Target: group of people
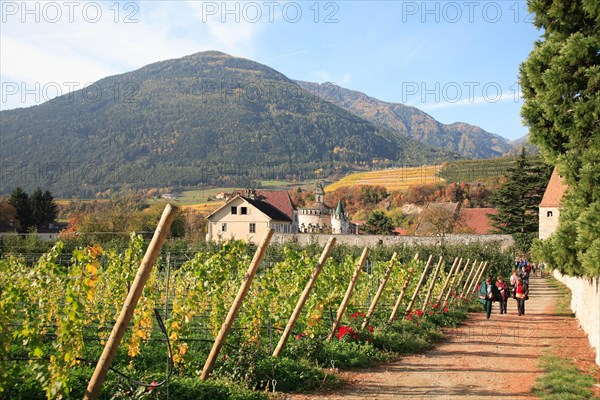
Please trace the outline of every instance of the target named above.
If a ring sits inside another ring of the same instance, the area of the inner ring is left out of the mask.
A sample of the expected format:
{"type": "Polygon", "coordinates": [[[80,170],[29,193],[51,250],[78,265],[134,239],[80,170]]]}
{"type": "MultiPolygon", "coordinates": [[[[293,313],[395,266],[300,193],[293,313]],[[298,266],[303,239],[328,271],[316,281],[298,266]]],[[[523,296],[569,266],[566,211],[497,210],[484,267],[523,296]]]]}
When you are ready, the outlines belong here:
{"type": "Polygon", "coordinates": [[[545,271],[545,263],[541,262],[537,264],[533,262],[529,262],[526,258],[522,257],[517,257],[515,260],[515,269],[519,271],[519,274],[522,274],[524,270],[528,274],[532,274],[536,277],[539,273],[541,277],[544,277],[545,271]]]}
{"type": "Polygon", "coordinates": [[[484,282],[481,283],[479,291],[479,300],[484,306],[486,313],[486,318],[490,319],[493,303],[497,301],[500,306],[500,314],[506,314],[508,300],[511,296],[517,303],[518,315],[521,316],[525,314],[525,302],[528,298],[529,291],[528,287],[529,281],[529,272],[524,269],[518,275],[516,269],[513,269],[510,279],[510,287],[501,275],[497,277],[497,281],[493,284],[491,276],[487,276],[484,282]]]}

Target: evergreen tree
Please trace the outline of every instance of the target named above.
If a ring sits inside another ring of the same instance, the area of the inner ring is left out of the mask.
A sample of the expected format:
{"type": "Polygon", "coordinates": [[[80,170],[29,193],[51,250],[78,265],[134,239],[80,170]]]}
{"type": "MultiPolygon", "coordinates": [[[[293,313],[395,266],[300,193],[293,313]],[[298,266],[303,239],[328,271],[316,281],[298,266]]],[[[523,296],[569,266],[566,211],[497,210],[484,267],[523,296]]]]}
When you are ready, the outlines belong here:
{"type": "Polygon", "coordinates": [[[49,190],[45,190],[43,196],[43,212],[44,218],[42,223],[47,224],[54,223],[58,215],[58,207],[54,200],[54,198],[49,190]]]}
{"type": "Polygon", "coordinates": [[[43,193],[39,187],[33,191],[29,197],[30,206],[31,212],[31,226],[37,227],[43,223],[44,219],[44,202],[43,193]]]}
{"type": "Polygon", "coordinates": [[[491,200],[492,205],[498,210],[498,214],[490,216],[493,225],[499,233],[512,234],[538,233],[538,207],[540,203],[551,172],[549,167],[541,163],[535,163],[530,160],[523,149],[515,165],[508,170],[507,180],[497,191],[491,200]]]}
{"type": "Polygon", "coordinates": [[[534,15],[534,24],[543,31],[542,39],[536,42],[534,49],[520,68],[520,81],[525,102],[521,113],[530,130],[530,140],[539,146],[546,160],[558,167],[559,172],[570,187],[563,201],[558,230],[546,244],[538,246],[541,256],[563,271],[573,275],[600,275],[600,218],[596,212],[600,207],[600,104],[600,3],[596,0],[529,0],[529,9],[534,15]]]}
{"type": "Polygon", "coordinates": [[[20,187],[16,187],[10,195],[8,200],[9,204],[13,206],[16,210],[18,220],[21,228],[25,229],[29,228],[32,224],[32,212],[28,194],[20,187]]]}
{"type": "Polygon", "coordinates": [[[391,219],[382,211],[373,211],[368,215],[367,220],[363,228],[365,232],[373,234],[382,234],[387,235],[391,234],[394,228],[391,219]]]}
{"type": "Polygon", "coordinates": [[[44,193],[39,187],[29,196],[21,187],[17,187],[11,194],[7,202],[15,208],[20,227],[25,230],[32,227],[37,227],[46,226],[55,221],[58,214],[58,208],[51,193],[47,189],[44,193]]]}

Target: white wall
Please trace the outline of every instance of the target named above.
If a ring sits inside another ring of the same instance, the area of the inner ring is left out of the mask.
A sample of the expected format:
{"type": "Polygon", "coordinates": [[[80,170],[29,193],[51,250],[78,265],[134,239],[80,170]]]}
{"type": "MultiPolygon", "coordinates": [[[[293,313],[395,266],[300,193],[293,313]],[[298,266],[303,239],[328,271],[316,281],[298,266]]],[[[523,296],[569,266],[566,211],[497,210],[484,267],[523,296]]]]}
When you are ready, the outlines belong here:
{"type": "Polygon", "coordinates": [[[566,276],[555,270],[554,277],[568,287],[572,293],[571,308],[578,320],[581,327],[588,336],[590,344],[596,351],[596,364],[600,365],[600,278],[583,278],[566,276]]]}
{"type": "MultiPolygon", "coordinates": [[[[511,235],[487,235],[465,234],[454,234],[446,235],[444,238],[432,236],[404,236],[382,235],[368,235],[342,234],[335,236],[337,243],[342,244],[362,246],[369,246],[384,245],[384,246],[421,244],[438,245],[443,241],[448,244],[475,243],[500,243],[501,249],[506,249],[513,245],[514,241],[511,235]]],[[[271,243],[280,243],[293,242],[303,244],[309,244],[314,242],[324,245],[332,235],[328,234],[316,234],[301,233],[297,234],[275,234],[271,243]]]]}
{"type": "Polygon", "coordinates": [[[539,239],[547,239],[557,230],[559,221],[560,209],[557,207],[539,207],[539,239]]]}

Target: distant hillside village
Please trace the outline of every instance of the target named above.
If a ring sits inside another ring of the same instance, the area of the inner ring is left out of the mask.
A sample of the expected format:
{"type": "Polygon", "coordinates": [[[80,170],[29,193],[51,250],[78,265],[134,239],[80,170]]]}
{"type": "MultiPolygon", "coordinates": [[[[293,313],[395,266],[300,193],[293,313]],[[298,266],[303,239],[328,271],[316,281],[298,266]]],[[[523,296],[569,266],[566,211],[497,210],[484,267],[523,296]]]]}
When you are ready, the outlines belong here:
{"type": "MultiPolygon", "coordinates": [[[[493,223],[493,218],[500,211],[489,207],[468,207],[468,203],[459,201],[439,201],[445,198],[436,196],[429,201],[407,202],[393,209],[403,216],[408,216],[411,224],[402,226],[391,225],[384,231],[373,232],[368,221],[355,217],[361,212],[366,215],[362,204],[352,200],[350,195],[346,197],[330,196],[327,204],[323,183],[318,183],[314,191],[293,193],[285,190],[260,190],[250,189],[235,191],[231,193],[222,192],[215,195],[217,199],[224,201],[222,205],[207,216],[199,215],[199,219],[205,221],[196,225],[197,233],[196,240],[217,241],[234,239],[258,242],[268,229],[273,229],[285,241],[290,240],[305,242],[318,236],[345,235],[350,242],[357,243],[367,240],[366,235],[417,237],[440,237],[448,235],[474,237],[498,233],[493,223]],[[354,222],[348,210],[354,215],[354,222]]],[[[560,212],[560,203],[566,187],[555,170],[552,174],[539,207],[539,237],[544,239],[550,236],[556,229],[560,212]]],[[[80,232],[81,225],[71,217],[69,224],[49,219],[49,223],[35,224],[33,231],[8,222],[0,222],[0,237],[9,233],[22,235],[32,231],[42,242],[58,239],[65,232],[80,232]]],[[[142,230],[149,232],[154,223],[151,214],[145,213],[148,228],[142,230]]],[[[378,207],[389,207],[389,200],[377,200],[378,207]]],[[[109,232],[109,228],[97,227],[92,232],[109,232]]],[[[170,201],[174,195],[168,194],[165,199],[170,201]]],[[[374,210],[370,215],[383,212],[374,210]]],[[[119,231],[127,231],[124,226],[119,231]]],[[[83,228],[81,232],[90,231],[83,228]]]]}

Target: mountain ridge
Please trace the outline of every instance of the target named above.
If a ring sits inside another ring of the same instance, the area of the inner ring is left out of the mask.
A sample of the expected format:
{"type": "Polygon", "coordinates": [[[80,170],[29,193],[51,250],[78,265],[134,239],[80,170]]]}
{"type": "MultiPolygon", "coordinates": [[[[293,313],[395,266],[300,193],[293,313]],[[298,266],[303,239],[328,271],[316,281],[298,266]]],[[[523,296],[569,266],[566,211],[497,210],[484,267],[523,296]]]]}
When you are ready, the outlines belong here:
{"type": "Polygon", "coordinates": [[[347,89],[333,83],[327,82],[321,84],[317,83],[297,80],[295,82],[305,89],[375,124],[380,127],[389,129],[400,135],[414,139],[434,147],[446,148],[467,158],[489,158],[501,156],[510,151],[512,147],[509,140],[499,135],[488,132],[477,126],[461,122],[455,122],[451,124],[444,124],[436,120],[431,116],[418,108],[400,103],[393,103],[383,101],[356,90],[347,89]]]}
{"type": "Polygon", "coordinates": [[[451,152],[433,148],[375,125],[350,112],[305,91],[287,76],[263,64],[215,51],[209,51],[149,64],[133,71],[102,78],[90,86],[33,107],[2,111],[0,121],[0,156],[3,166],[0,192],[6,193],[16,186],[23,186],[26,190],[39,186],[50,189],[57,195],[93,196],[98,192],[155,187],[192,187],[205,184],[250,185],[257,180],[277,178],[294,179],[311,176],[317,169],[326,174],[347,169],[356,164],[366,164],[375,159],[410,165],[433,163],[456,158],[451,152]],[[23,175],[20,170],[36,172],[23,175]]]}

